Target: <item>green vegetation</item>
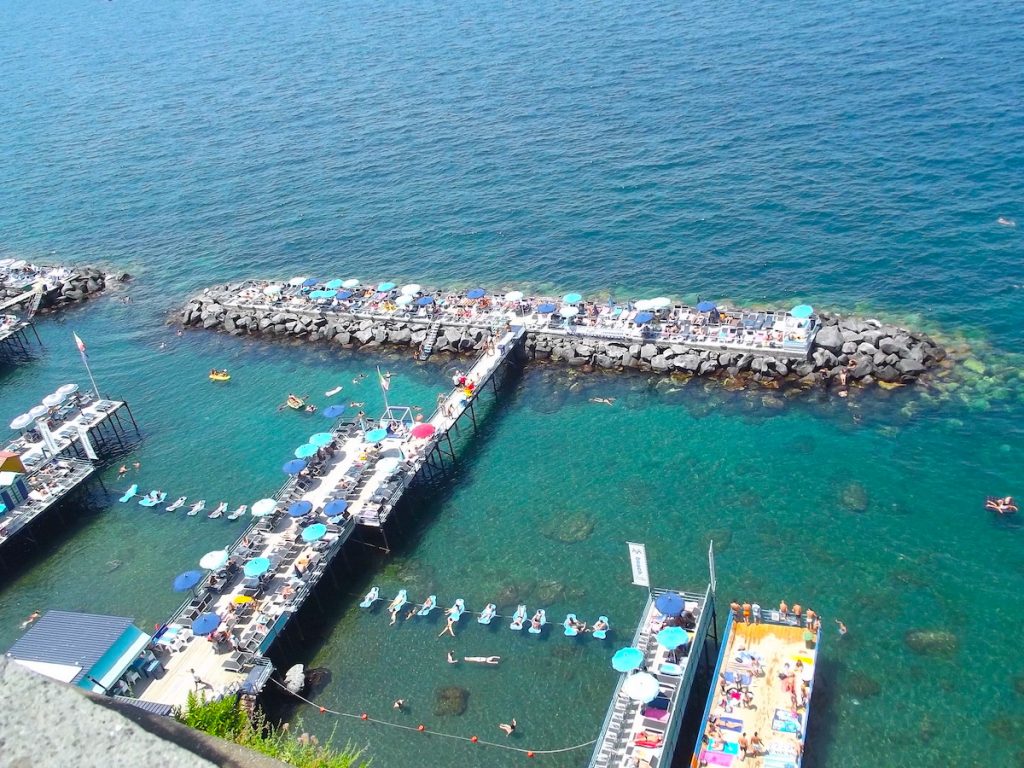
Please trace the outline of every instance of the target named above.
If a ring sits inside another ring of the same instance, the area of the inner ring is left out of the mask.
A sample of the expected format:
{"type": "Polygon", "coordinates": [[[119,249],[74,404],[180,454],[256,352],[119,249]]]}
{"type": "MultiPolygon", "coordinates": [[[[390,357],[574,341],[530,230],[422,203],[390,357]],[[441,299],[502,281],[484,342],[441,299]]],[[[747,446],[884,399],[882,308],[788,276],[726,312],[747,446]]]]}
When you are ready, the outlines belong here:
{"type": "Polygon", "coordinates": [[[340,751],[333,748],[333,735],[324,745],[305,733],[295,737],[287,725],[280,727],[268,723],[262,712],[258,710],[251,716],[246,713],[237,697],[227,697],[209,702],[204,695],[190,693],[185,708],[175,712],[176,719],[190,727],[233,742],[299,768],[367,768],[369,761],[362,759],[362,751],[347,743],[340,751]]]}

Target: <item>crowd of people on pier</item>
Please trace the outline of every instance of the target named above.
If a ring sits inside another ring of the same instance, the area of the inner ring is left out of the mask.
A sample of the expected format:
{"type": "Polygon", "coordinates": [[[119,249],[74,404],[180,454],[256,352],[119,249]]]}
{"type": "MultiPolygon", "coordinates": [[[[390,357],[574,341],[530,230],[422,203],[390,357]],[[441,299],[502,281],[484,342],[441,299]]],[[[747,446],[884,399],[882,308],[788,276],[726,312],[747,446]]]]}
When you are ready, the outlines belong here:
{"type": "Polygon", "coordinates": [[[694,307],[661,297],[638,301],[584,300],[580,294],[567,294],[561,298],[526,296],[517,290],[492,295],[480,288],[463,291],[427,291],[417,284],[400,287],[390,282],[341,290],[325,288],[343,281],[307,281],[303,284],[251,283],[238,292],[239,301],[340,313],[389,318],[413,317],[450,323],[500,325],[511,318],[532,328],[563,331],[572,334],[643,339],[800,350],[808,347],[817,323],[815,315],[802,312],[729,310],[710,301],[698,301],[694,307]]]}

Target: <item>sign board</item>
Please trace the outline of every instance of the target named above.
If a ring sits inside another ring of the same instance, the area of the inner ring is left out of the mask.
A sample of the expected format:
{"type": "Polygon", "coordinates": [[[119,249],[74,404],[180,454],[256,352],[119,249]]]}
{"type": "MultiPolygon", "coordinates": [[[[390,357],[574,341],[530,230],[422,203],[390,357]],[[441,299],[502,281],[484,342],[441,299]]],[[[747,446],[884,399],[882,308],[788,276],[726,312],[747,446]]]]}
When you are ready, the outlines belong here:
{"type": "Polygon", "coordinates": [[[709,574],[710,586],[712,595],[716,594],[717,581],[715,563],[713,544],[713,539],[709,544],[708,556],[709,568],[709,574]]]}
{"type": "Polygon", "coordinates": [[[650,584],[645,544],[639,543],[627,542],[629,552],[630,562],[632,570],[633,584],[650,588],[650,584]]]}
{"type": "Polygon", "coordinates": [[[86,455],[89,459],[95,461],[99,458],[90,440],[88,428],[83,425],[79,425],[78,432],[81,444],[86,455]]]}

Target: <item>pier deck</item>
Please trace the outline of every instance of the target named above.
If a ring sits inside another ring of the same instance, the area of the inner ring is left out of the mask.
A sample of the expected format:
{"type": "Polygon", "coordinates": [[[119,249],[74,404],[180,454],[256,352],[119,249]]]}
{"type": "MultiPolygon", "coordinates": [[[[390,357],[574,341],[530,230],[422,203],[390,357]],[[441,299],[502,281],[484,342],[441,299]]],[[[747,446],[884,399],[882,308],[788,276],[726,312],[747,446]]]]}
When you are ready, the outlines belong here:
{"type": "Polygon", "coordinates": [[[433,324],[441,328],[498,327],[508,322],[523,326],[529,333],[553,338],[573,337],[630,344],[656,341],[702,350],[746,352],[788,359],[806,359],[819,326],[818,317],[795,317],[783,310],[759,311],[721,307],[711,313],[676,302],[650,312],[636,307],[644,302],[578,302],[569,306],[555,298],[508,299],[502,295],[488,296],[485,301],[468,301],[458,294],[427,294],[435,299],[433,304],[400,306],[395,303],[395,291],[357,293],[346,298],[316,299],[300,288],[266,281],[246,281],[230,295],[218,295],[219,306],[240,310],[284,312],[313,319],[331,317],[382,322],[401,322],[427,329],[433,324]]]}
{"type": "Polygon", "coordinates": [[[59,416],[48,429],[55,451],[48,446],[45,440],[30,441],[24,434],[7,445],[5,449],[19,454],[26,467],[40,466],[51,452],[60,455],[71,453],[79,457],[94,459],[100,456],[92,442],[95,432],[101,431],[112,422],[117,422],[116,432],[122,432],[119,411],[128,407],[124,401],[104,399],[94,399],[90,396],[85,396],[81,407],[69,406],[65,416],[59,416]],[[90,442],[87,448],[83,442],[83,433],[90,442]]]}
{"type": "Polygon", "coordinates": [[[666,621],[654,605],[657,596],[669,590],[652,590],[631,645],[644,653],[643,669],[656,677],[660,685],[658,697],[648,705],[632,700],[623,693],[623,687],[631,673],[621,674],[589,764],[590,768],[634,768],[644,766],[668,768],[671,764],[682,719],[707,635],[714,617],[714,597],[709,587],[704,594],[680,592],[686,603],[686,610],[696,618],[695,628],[688,629],[690,640],[685,648],[687,655],[672,656],[670,652],[658,645],[656,635],[666,621]]]}
{"type": "Polygon", "coordinates": [[[8,543],[21,531],[60,502],[89,478],[96,469],[90,462],[64,458],[57,458],[49,461],[26,476],[26,483],[31,490],[28,499],[0,517],[0,546],[8,543]]]}
{"type": "Polygon", "coordinates": [[[174,614],[164,634],[156,640],[156,647],[167,652],[161,677],[139,681],[136,696],[142,700],[181,706],[195,686],[193,672],[217,694],[239,690],[253,665],[266,664],[264,655],[291,617],[303,605],[358,524],[380,528],[439,443],[465,412],[471,412],[474,397],[494,376],[525,334],[521,325],[505,332],[493,348],[482,353],[465,377],[476,385],[472,397],[457,385],[425,423],[435,427],[432,435],[419,439],[410,433],[417,424],[407,409],[391,407],[376,424],[388,430],[388,436],[374,445],[365,439],[374,422],[348,423],[333,430],[334,440],[325,457],[310,464],[304,472],[288,480],[276,494],[277,512],[252,524],[229,550],[236,569],[221,575],[213,589],[208,578],[199,593],[174,614]],[[344,499],[349,505],[342,520],[328,526],[328,532],[319,542],[303,542],[302,530],[333,499],[344,499]],[[215,611],[223,620],[217,632],[230,632],[230,640],[220,644],[191,634],[190,623],[202,613],[215,611]],[[245,562],[263,556],[271,562],[268,572],[260,578],[247,578],[239,571],[245,562]],[[300,500],[311,504],[309,516],[290,517],[285,510],[300,500]],[[379,465],[383,459],[393,459],[390,467],[379,465]]]}

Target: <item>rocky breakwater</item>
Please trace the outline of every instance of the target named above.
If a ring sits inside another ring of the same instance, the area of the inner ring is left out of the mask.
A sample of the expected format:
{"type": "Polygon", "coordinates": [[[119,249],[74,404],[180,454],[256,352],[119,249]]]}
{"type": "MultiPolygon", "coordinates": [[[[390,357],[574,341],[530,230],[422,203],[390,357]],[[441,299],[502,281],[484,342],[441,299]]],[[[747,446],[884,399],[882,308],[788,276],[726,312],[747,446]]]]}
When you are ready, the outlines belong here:
{"type": "Polygon", "coordinates": [[[0,298],[6,299],[23,295],[30,291],[40,292],[42,296],[38,307],[40,311],[57,309],[64,305],[82,302],[103,292],[111,281],[124,282],[130,278],[126,273],[118,274],[106,274],[98,268],[87,266],[79,268],[36,268],[37,272],[35,279],[30,282],[23,276],[14,276],[0,284],[0,298]]]}
{"type": "MultiPolygon", "coordinates": [[[[255,308],[251,305],[237,305],[229,293],[208,291],[188,302],[181,314],[181,322],[187,327],[221,330],[236,336],[259,335],[312,342],[334,343],[346,349],[379,347],[386,344],[411,346],[418,349],[427,337],[429,324],[426,320],[366,318],[331,312],[324,313],[312,308],[265,305],[255,308]]],[[[494,331],[486,327],[449,326],[441,328],[433,346],[433,351],[458,353],[480,350],[494,331]]]]}
{"type": "Polygon", "coordinates": [[[946,351],[927,335],[872,320],[820,315],[821,324],[806,357],[783,356],[779,350],[765,349],[745,350],[712,343],[696,345],[659,340],[603,340],[582,336],[559,336],[530,333],[527,348],[535,358],[548,358],[575,366],[589,366],[608,369],[627,369],[702,376],[718,376],[741,385],[747,381],[766,383],[787,380],[807,387],[829,380],[841,381],[844,376],[849,383],[895,385],[910,383],[945,359],[946,351]]]}
{"type": "MultiPolygon", "coordinates": [[[[526,338],[526,350],[533,359],[547,359],[576,367],[621,370],[629,369],[687,376],[714,376],[725,380],[726,386],[741,388],[752,382],[775,388],[784,382],[810,387],[826,380],[865,386],[876,382],[888,387],[910,383],[945,359],[946,351],[927,335],[869,319],[846,318],[819,314],[821,324],[806,356],[778,348],[680,342],[653,337],[632,339],[611,338],[532,328],[526,338]]],[[[428,335],[428,320],[420,318],[367,318],[300,305],[248,304],[236,300],[238,285],[207,290],[190,300],[179,317],[184,326],[221,330],[237,336],[258,335],[337,344],[345,348],[369,348],[389,344],[419,347],[428,335]]],[[[480,349],[504,321],[495,317],[495,328],[480,320],[476,326],[442,325],[433,351],[460,353],[480,349]]]]}

